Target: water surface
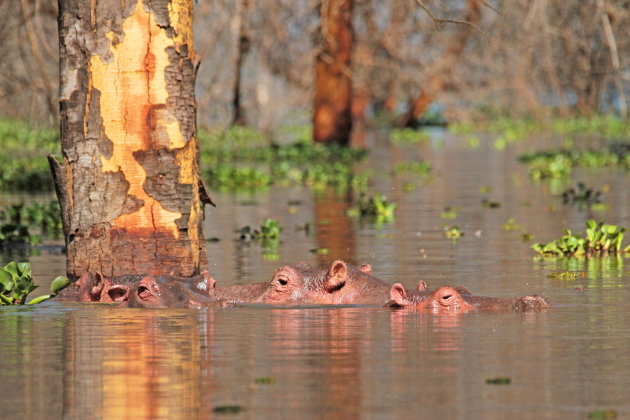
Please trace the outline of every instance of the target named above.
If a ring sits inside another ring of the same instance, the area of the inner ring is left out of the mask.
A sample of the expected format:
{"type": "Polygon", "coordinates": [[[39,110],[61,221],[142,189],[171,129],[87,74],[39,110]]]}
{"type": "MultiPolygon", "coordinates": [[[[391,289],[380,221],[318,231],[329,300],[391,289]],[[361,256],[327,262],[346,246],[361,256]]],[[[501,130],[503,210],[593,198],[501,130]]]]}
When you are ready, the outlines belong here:
{"type": "MultiPolygon", "coordinates": [[[[432,286],[464,284],[476,294],[509,297],[541,292],[555,304],[552,310],[537,314],[489,313],[439,316],[374,307],[242,308],[194,310],[156,310],[118,309],[103,305],[64,305],[51,301],[35,307],[0,308],[0,403],[3,418],[44,418],[91,419],[325,418],[582,419],[605,414],[630,419],[630,355],[630,262],[627,258],[539,261],[519,235],[526,232],[542,243],[557,238],[566,227],[580,232],[590,216],[630,228],[630,176],[617,170],[579,170],[572,179],[560,184],[534,184],[528,178],[526,168],[514,161],[518,152],[537,147],[531,142],[496,151],[489,142],[471,150],[463,139],[439,132],[428,144],[391,147],[377,134],[368,139],[374,151],[370,161],[362,165],[379,173],[371,188],[399,204],[394,223],[378,225],[348,217],[345,211],[354,204],[348,195],[297,188],[274,188],[264,193],[235,195],[213,194],[219,207],[206,210],[205,236],[221,238],[219,242],[207,243],[210,271],[222,285],[266,280],[280,264],[304,261],[323,266],[336,259],[371,264],[377,277],[412,287],[422,278],[432,286]],[[284,228],[277,260],[265,258],[259,243],[240,243],[236,231],[245,225],[258,226],[266,216],[278,219],[284,228]],[[599,213],[561,203],[560,192],[580,180],[590,187],[608,190],[602,197],[609,210],[599,213]],[[431,162],[433,175],[410,192],[403,188],[404,181],[387,174],[397,162],[422,159],[431,162]],[[465,234],[456,243],[444,237],[443,225],[457,225],[465,234]],[[566,270],[585,273],[574,280],[560,280],[552,274],[566,270]],[[456,219],[441,219],[445,206],[457,206],[456,219]],[[501,228],[512,217],[520,228],[507,231],[501,228]],[[487,384],[488,379],[509,378],[509,385],[487,384]],[[501,203],[497,209],[482,206],[483,198],[501,203]],[[299,228],[307,222],[315,228],[310,236],[299,228]],[[328,248],[326,256],[311,253],[314,248],[328,248]]],[[[65,256],[44,251],[29,258],[45,293],[45,281],[64,272],[65,256]]]]}

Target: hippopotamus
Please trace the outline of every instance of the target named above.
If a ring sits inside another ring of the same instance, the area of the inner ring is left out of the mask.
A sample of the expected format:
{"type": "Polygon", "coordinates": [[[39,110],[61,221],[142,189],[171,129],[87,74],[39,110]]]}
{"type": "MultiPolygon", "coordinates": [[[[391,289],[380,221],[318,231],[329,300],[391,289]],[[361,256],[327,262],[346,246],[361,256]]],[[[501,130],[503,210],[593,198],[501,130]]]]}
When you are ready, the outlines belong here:
{"type": "Polygon", "coordinates": [[[499,311],[503,310],[514,311],[538,311],[552,307],[546,299],[538,295],[531,295],[513,299],[505,299],[472,295],[465,287],[454,288],[449,286],[440,287],[431,293],[413,291],[408,292],[401,283],[395,283],[390,290],[390,301],[385,305],[394,308],[407,307],[435,313],[464,313],[474,311],[499,311]]]}
{"type": "Polygon", "coordinates": [[[103,302],[107,303],[118,302],[123,302],[128,299],[129,291],[144,275],[128,275],[109,278],[98,272],[96,273],[84,273],[78,280],[67,287],[56,296],[56,299],[63,300],[70,300],[82,302],[103,302]]]}
{"type": "Polygon", "coordinates": [[[319,269],[304,263],[283,266],[276,270],[272,277],[272,281],[257,301],[264,303],[281,304],[363,304],[382,305],[388,300],[390,286],[372,275],[372,268],[368,263],[356,266],[337,260],[332,263],[329,268],[319,269]]]}

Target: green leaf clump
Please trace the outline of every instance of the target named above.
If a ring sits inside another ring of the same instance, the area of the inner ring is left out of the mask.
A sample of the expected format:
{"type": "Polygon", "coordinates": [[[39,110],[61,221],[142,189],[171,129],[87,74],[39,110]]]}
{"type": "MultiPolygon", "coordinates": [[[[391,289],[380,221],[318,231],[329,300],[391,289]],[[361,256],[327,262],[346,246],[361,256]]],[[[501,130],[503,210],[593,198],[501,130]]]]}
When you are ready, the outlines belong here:
{"type": "MultiPolygon", "coordinates": [[[[6,266],[0,269],[0,305],[20,305],[24,304],[28,295],[38,287],[34,282],[30,263],[26,262],[9,262],[6,266]]],[[[27,303],[31,304],[40,303],[56,295],[70,283],[66,277],[60,276],[52,281],[50,289],[50,295],[39,296],[27,303]]]]}
{"type": "Polygon", "coordinates": [[[567,229],[562,237],[546,244],[537,243],[532,245],[532,249],[541,255],[547,257],[586,257],[603,256],[613,254],[626,253],[630,252],[630,245],[622,249],[622,244],[624,233],[626,229],[615,225],[606,224],[603,222],[597,222],[591,219],[586,224],[586,230],[584,234],[574,233],[567,229]]]}

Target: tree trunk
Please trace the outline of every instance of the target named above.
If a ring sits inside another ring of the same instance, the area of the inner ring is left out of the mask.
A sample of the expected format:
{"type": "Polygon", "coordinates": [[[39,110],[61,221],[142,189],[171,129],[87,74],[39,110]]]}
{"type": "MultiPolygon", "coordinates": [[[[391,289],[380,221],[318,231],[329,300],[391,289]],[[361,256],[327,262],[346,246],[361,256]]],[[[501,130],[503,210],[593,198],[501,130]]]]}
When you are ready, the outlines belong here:
{"type": "Polygon", "coordinates": [[[246,57],[249,51],[251,42],[247,22],[247,16],[249,9],[249,0],[242,0],[237,4],[238,36],[238,46],[234,72],[235,72],[235,77],[233,95],[233,116],[232,125],[247,125],[247,121],[244,109],[242,103],[242,69],[246,57]]]}
{"type": "Polygon", "coordinates": [[[150,273],[171,273],[182,276],[196,275],[207,263],[201,227],[203,208],[200,198],[201,181],[199,172],[194,89],[197,62],[192,43],[192,0],[91,0],[60,0],[59,21],[60,49],[60,117],[63,164],[53,171],[62,212],[67,245],[67,273],[73,279],[86,272],[100,272],[107,276],[150,273]]]}
{"type": "Polygon", "coordinates": [[[314,115],[313,120],[315,141],[326,143],[334,142],[347,145],[349,141],[352,127],[351,102],[352,94],[350,70],[353,34],[352,21],[352,0],[323,0],[321,7],[321,49],[316,59],[316,73],[314,103],[314,115]]]}

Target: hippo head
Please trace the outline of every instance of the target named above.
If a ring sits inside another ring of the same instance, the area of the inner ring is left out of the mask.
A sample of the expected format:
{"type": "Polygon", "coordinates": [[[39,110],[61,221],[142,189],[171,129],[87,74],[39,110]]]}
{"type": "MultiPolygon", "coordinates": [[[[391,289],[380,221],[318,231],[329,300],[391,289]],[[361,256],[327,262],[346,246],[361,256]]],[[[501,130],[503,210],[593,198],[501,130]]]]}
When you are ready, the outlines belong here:
{"type": "Polygon", "coordinates": [[[96,272],[95,274],[85,273],[76,281],[75,286],[78,288],[77,293],[77,300],[81,302],[103,302],[110,303],[114,302],[118,303],[127,301],[129,295],[130,287],[142,277],[137,275],[122,276],[111,278],[106,277],[101,272],[96,272]]]}
{"type": "Polygon", "coordinates": [[[389,287],[379,279],[371,275],[372,269],[369,264],[354,266],[341,261],[334,261],[328,269],[320,270],[306,264],[300,264],[293,266],[284,266],[278,269],[274,274],[268,288],[261,297],[261,301],[267,303],[329,304],[381,304],[387,299],[387,291],[389,287]]]}
{"type": "Polygon", "coordinates": [[[435,313],[463,313],[476,310],[476,307],[465,301],[459,291],[452,287],[448,286],[444,286],[437,289],[432,293],[428,294],[418,294],[408,293],[402,284],[396,283],[390,288],[390,301],[389,306],[396,307],[412,307],[416,309],[426,310],[435,313]]]}
{"type": "Polygon", "coordinates": [[[216,281],[211,277],[207,271],[203,271],[201,275],[190,278],[186,278],[170,275],[148,275],[141,278],[139,282],[130,290],[127,304],[123,306],[134,307],[157,308],[196,308],[207,307],[216,303],[215,294],[216,281]]]}

